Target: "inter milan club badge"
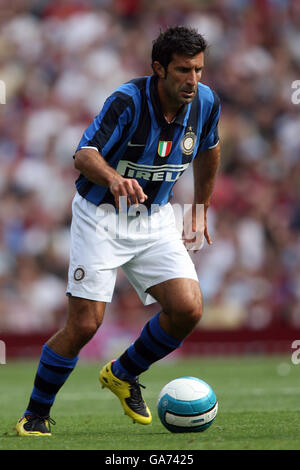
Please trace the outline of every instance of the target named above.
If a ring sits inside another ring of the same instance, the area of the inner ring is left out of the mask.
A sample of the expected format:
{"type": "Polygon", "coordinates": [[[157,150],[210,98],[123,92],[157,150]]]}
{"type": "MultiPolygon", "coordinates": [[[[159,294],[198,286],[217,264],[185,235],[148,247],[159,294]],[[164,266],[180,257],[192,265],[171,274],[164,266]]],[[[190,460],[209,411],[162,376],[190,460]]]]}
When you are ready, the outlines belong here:
{"type": "Polygon", "coordinates": [[[159,141],[158,148],[158,155],[161,157],[167,157],[170,153],[172,145],[172,141],[159,141]]]}
{"type": "Polygon", "coordinates": [[[79,266],[75,269],[74,274],[74,280],[77,281],[81,281],[85,276],[85,271],[83,267],[81,266],[79,266]]]}
{"type": "Polygon", "coordinates": [[[189,127],[187,132],[186,133],[183,137],[181,143],[182,152],[187,155],[189,155],[193,153],[196,143],[197,137],[195,133],[193,132],[192,131],[192,127],[189,127]]]}

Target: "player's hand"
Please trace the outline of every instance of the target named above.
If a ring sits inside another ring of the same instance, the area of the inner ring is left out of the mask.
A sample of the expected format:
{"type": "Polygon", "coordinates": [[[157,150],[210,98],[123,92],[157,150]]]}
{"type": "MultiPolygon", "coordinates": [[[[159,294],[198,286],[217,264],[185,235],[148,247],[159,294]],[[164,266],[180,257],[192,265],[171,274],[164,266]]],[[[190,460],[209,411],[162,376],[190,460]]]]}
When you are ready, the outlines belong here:
{"type": "Polygon", "coordinates": [[[191,208],[184,215],[184,221],[183,228],[182,239],[187,249],[195,252],[199,251],[202,247],[205,239],[210,246],[212,243],[208,230],[207,225],[207,213],[208,205],[198,204],[193,204],[191,208]]]}
{"type": "Polygon", "coordinates": [[[137,180],[128,178],[124,178],[121,176],[113,179],[109,187],[109,188],[114,197],[117,209],[122,209],[120,206],[120,197],[127,198],[127,206],[134,204],[141,204],[145,202],[148,198],[148,197],[144,192],[142,188],[139,184],[137,180]]]}
{"type": "Polygon", "coordinates": [[[209,245],[212,245],[212,241],[209,234],[207,224],[207,212],[209,205],[204,204],[204,235],[206,240],[209,245]]]}

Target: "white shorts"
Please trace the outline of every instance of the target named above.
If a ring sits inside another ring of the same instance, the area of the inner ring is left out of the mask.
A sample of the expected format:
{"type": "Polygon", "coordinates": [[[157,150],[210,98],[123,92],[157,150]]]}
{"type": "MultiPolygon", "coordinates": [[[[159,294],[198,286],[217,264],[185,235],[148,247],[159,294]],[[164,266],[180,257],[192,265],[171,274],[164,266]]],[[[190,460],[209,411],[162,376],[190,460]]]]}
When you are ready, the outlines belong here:
{"type": "Polygon", "coordinates": [[[126,212],[117,214],[113,206],[105,205],[96,206],[76,193],[72,205],[72,214],[70,256],[70,261],[68,275],[67,295],[79,297],[97,301],[110,302],[113,295],[118,268],[121,267],[126,276],[137,292],[142,302],[147,305],[157,301],[145,291],[151,287],[172,278],[188,278],[198,281],[194,265],[181,239],[181,235],[176,227],[175,218],[171,204],[162,205],[159,210],[149,215],[145,213],[130,215],[126,212]]]}

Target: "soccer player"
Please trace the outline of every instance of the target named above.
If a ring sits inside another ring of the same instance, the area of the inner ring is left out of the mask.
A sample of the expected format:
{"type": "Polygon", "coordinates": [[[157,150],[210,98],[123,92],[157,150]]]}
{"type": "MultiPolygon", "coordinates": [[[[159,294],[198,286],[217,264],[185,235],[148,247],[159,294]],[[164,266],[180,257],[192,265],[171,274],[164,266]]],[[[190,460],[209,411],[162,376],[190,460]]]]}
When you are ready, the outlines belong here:
{"type": "MultiPolygon", "coordinates": [[[[67,292],[69,299],[69,310],[65,326],[46,342],[43,348],[28,406],[15,428],[20,436],[50,435],[50,411],[57,393],[75,367],[81,349],[93,336],[103,320],[106,303],[112,300],[118,266],[122,269],[145,305],[157,301],[162,310],[149,320],[134,343],[117,358],[103,367],[99,375],[100,385],[109,389],[119,398],[124,411],[135,423],[148,424],[152,421],[151,413],[141,394],[139,376],[154,363],[178,348],[199,322],[202,312],[202,298],[196,272],[181,235],[176,227],[173,209],[169,202],[174,184],[192,161],[194,176],[194,194],[193,209],[199,204],[204,205],[204,237],[211,243],[206,224],[206,212],[210,202],[220,157],[218,130],[220,107],[218,95],[200,81],[204,63],[205,40],[195,29],[177,25],[160,34],[153,44],[152,53],[153,76],[137,78],[120,86],[106,101],[100,113],[85,131],[74,156],[75,167],[81,173],[76,182],[77,191],[72,204],[71,245],[67,292]]],[[[192,210],[192,232],[198,232],[196,211],[192,210]]]]}

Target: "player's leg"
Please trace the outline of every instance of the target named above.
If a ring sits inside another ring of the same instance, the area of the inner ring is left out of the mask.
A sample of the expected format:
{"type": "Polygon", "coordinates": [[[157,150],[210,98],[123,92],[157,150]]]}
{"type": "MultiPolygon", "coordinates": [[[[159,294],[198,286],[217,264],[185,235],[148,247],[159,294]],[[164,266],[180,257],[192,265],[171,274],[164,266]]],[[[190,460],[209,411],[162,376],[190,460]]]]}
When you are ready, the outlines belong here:
{"type": "Polygon", "coordinates": [[[141,395],[137,380],[139,375],[146,370],[155,362],[163,358],[181,346],[182,341],[194,328],[200,319],[202,311],[202,297],[195,268],[183,244],[175,225],[171,209],[167,204],[159,213],[151,214],[151,226],[160,227],[153,244],[148,243],[148,247],[143,246],[134,258],[122,266],[124,273],[135,288],[144,304],[159,301],[163,310],[156,315],[145,325],[136,341],[118,358],[105,366],[100,373],[100,382],[118,396],[125,411],[134,421],[144,424],[151,422],[151,414],[141,395]],[[127,388],[126,400],[119,394],[118,390],[127,388]],[[131,383],[135,383],[133,400],[128,387],[131,383]],[[113,385],[118,382],[118,386],[113,385]]]}
{"type": "Polygon", "coordinates": [[[198,284],[195,280],[184,278],[171,279],[152,287],[147,291],[162,305],[162,311],[156,314],[144,327],[139,337],[113,364],[113,372],[120,378],[124,378],[128,377],[133,378],[138,376],[149,368],[151,364],[163,358],[181,346],[182,342],[193,330],[201,318],[202,308],[201,292],[198,284]]]}
{"type": "Polygon", "coordinates": [[[76,365],[79,351],[91,338],[97,330],[102,321],[106,303],[111,301],[114,289],[117,271],[117,264],[113,256],[114,248],[104,228],[101,233],[101,227],[99,223],[104,217],[105,213],[99,212],[99,208],[76,193],[72,205],[72,218],[70,244],[70,256],[67,291],[69,298],[68,314],[65,326],[52,337],[43,348],[29,403],[24,415],[17,425],[17,431],[19,435],[49,435],[49,420],[45,419],[49,416],[51,407],[58,392],[76,365]]]}
{"type": "Polygon", "coordinates": [[[47,343],[43,346],[40,360],[34,382],[33,388],[27,408],[24,414],[16,426],[17,433],[22,436],[44,436],[51,435],[49,423],[50,410],[53,404],[57,394],[75,367],[78,359],[78,354],[81,349],[94,335],[101,324],[103,317],[106,303],[102,302],[89,300],[77,297],[69,297],[69,310],[67,320],[65,326],[49,339],[47,343]]]}
{"type": "Polygon", "coordinates": [[[63,356],[72,358],[77,356],[82,347],[92,338],[100,326],[103,320],[106,303],[101,301],[95,301],[77,297],[71,296],[69,298],[69,311],[65,326],[47,341],[47,346],[52,349],[58,354],[63,356]]]}
{"type": "Polygon", "coordinates": [[[175,278],[163,282],[148,289],[148,292],[159,302],[162,307],[162,312],[158,313],[159,319],[159,323],[162,329],[172,337],[182,341],[194,330],[201,318],[202,314],[202,295],[198,281],[186,278],[175,278]]]}
{"type": "Polygon", "coordinates": [[[100,373],[100,381],[104,387],[107,387],[117,395],[120,400],[126,414],[136,422],[148,425],[151,421],[151,413],[144,400],[139,388],[138,376],[149,368],[155,362],[162,359],[181,346],[183,339],[192,332],[201,317],[202,309],[202,302],[201,293],[198,282],[192,279],[177,279],[169,280],[152,287],[148,291],[161,305],[164,310],[153,317],[144,327],[139,337],[116,361],[112,361],[104,367],[100,373]]]}

